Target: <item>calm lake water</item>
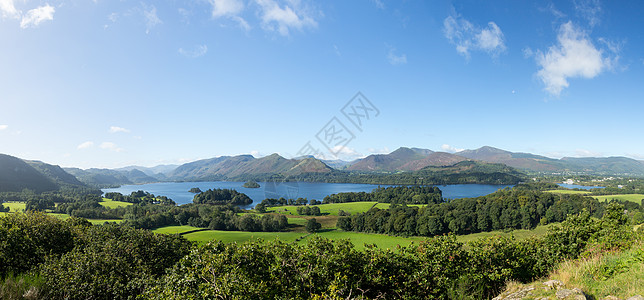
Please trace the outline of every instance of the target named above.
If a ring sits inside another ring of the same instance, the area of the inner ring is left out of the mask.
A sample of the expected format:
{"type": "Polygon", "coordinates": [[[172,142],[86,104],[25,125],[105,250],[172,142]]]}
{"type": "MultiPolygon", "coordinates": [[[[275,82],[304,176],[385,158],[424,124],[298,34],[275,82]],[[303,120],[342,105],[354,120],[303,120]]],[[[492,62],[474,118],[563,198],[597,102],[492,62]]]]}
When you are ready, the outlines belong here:
{"type": "MultiPolygon", "coordinates": [[[[233,189],[246,194],[253,200],[253,204],[246,207],[253,207],[266,198],[303,198],[321,200],[328,195],[343,192],[369,192],[381,185],[365,184],[339,183],[286,182],[259,182],[261,188],[242,188],[243,182],[215,181],[217,182],[167,182],[138,185],[125,185],[118,188],[103,189],[102,192],[118,192],[127,195],[134,191],[142,190],[155,195],[166,196],[172,199],[178,204],[192,203],[194,195],[188,191],[192,188],[196,187],[204,191],[210,189],[233,189]]],[[[508,185],[458,184],[460,185],[446,185],[438,186],[443,193],[443,197],[449,199],[473,197],[487,195],[501,188],[510,187],[508,185]]]]}

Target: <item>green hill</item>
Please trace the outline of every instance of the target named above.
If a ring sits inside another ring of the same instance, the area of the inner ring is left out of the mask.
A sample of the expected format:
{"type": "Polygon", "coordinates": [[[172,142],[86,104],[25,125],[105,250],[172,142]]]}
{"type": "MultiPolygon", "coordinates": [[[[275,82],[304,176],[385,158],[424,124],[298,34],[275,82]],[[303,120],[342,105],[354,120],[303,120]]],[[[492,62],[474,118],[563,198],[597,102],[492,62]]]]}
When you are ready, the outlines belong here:
{"type": "Polygon", "coordinates": [[[35,168],[21,159],[8,155],[0,154],[0,192],[19,192],[26,188],[37,192],[51,191],[59,189],[59,185],[35,168]]]}

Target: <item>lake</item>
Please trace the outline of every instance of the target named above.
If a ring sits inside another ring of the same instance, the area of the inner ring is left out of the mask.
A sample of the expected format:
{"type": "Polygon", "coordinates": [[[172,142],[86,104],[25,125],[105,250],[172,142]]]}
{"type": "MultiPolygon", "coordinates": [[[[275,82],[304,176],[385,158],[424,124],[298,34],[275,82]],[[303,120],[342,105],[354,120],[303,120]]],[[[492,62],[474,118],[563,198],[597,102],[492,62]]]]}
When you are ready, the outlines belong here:
{"type": "MultiPolygon", "coordinates": [[[[342,192],[369,192],[382,185],[367,184],[335,183],[295,182],[259,182],[261,188],[242,188],[243,182],[216,181],[214,182],[167,182],[136,185],[125,185],[118,188],[102,189],[104,193],[115,192],[127,195],[134,191],[142,190],[158,196],[165,196],[172,199],[179,205],[191,203],[194,196],[189,190],[196,187],[204,191],[210,189],[234,189],[247,195],[253,200],[252,204],[243,208],[250,208],[267,198],[277,198],[281,197],[295,199],[300,197],[310,199],[322,200],[325,196],[342,192]]],[[[446,185],[438,186],[443,193],[443,197],[450,199],[476,197],[489,194],[501,188],[509,187],[510,185],[459,184],[458,184],[456,185],[446,185]]]]}

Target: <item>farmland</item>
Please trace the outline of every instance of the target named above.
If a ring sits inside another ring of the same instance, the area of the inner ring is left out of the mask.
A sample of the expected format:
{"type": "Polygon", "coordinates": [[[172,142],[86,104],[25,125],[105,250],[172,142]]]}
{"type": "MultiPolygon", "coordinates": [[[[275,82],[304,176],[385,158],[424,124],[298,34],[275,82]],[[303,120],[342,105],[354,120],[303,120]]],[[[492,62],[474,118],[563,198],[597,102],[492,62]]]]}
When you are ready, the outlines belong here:
{"type": "Polygon", "coordinates": [[[603,202],[615,199],[625,201],[635,202],[636,203],[641,204],[644,199],[644,194],[623,194],[619,195],[612,195],[592,196],[592,197],[599,200],[601,202],[603,202]]]}

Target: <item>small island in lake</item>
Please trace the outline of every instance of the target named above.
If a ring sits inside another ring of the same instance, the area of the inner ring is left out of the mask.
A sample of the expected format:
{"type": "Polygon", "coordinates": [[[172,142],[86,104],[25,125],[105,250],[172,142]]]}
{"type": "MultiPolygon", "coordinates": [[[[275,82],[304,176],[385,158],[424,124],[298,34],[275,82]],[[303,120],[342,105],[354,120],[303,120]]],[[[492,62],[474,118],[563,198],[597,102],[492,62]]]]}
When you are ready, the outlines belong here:
{"type": "Polygon", "coordinates": [[[192,188],[188,191],[191,193],[202,193],[202,189],[201,191],[200,188],[196,187],[192,188]]]}
{"type": "Polygon", "coordinates": [[[259,188],[260,186],[257,182],[251,180],[247,181],[247,182],[243,184],[243,187],[248,188],[259,188]]]}

